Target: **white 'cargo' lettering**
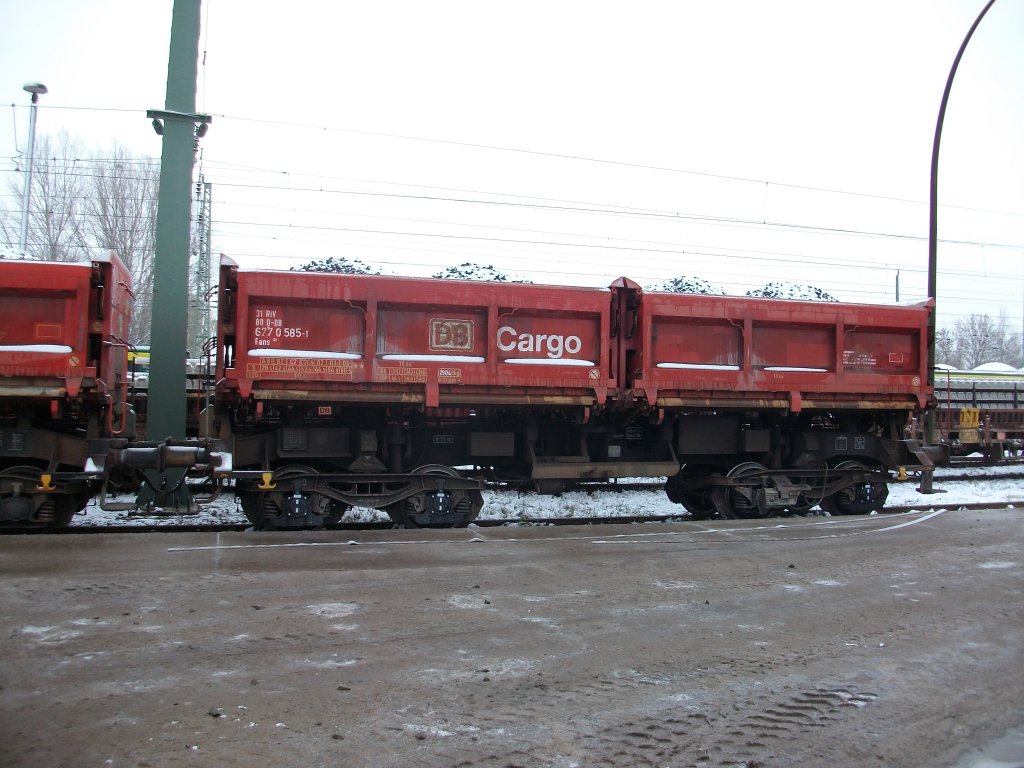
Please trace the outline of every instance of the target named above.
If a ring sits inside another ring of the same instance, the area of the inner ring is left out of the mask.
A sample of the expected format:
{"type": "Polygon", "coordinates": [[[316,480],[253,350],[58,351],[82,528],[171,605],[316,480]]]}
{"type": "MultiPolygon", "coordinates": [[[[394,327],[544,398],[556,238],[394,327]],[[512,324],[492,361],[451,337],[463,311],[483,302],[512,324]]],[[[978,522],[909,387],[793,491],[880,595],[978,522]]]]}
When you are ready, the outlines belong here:
{"type": "Polygon", "coordinates": [[[558,359],[567,353],[571,355],[578,354],[582,348],[582,341],[580,337],[575,335],[566,336],[550,334],[542,334],[518,333],[516,329],[510,326],[503,326],[498,329],[497,336],[497,343],[499,350],[506,352],[516,351],[534,353],[544,353],[549,359],[558,359]]]}

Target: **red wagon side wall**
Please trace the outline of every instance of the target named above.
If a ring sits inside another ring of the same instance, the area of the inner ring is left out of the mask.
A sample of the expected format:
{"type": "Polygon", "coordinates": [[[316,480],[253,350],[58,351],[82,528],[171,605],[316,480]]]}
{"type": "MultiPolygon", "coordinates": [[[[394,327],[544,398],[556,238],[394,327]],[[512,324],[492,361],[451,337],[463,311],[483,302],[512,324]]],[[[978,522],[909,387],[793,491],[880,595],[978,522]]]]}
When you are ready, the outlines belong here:
{"type": "Polygon", "coordinates": [[[448,404],[556,402],[560,399],[586,405],[603,402],[615,385],[609,333],[609,292],[597,289],[356,275],[245,271],[226,258],[222,264],[220,338],[222,379],[242,395],[266,399],[317,397],[356,401],[422,403],[429,407],[448,404]]]}
{"type": "Polygon", "coordinates": [[[834,408],[925,408],[932,393],[927,384],[927,337],[930,306],[882,306],[652,293],[645,293],[640,303],[637,340],[631,366],[633,396],[652,405],[722,407],[779,407],[797,411],[807,407],[834,408]]]}
{"type": "Polygon", "coordinates": [[[131,315],[131,281],[129,272],[114,254],[86,263],[66,263],[23,261],[0,261],[0,392],[9,395],[50,397],[75,396],[84,388],[102,397],[125,382],[127,340],[131,315]]]}

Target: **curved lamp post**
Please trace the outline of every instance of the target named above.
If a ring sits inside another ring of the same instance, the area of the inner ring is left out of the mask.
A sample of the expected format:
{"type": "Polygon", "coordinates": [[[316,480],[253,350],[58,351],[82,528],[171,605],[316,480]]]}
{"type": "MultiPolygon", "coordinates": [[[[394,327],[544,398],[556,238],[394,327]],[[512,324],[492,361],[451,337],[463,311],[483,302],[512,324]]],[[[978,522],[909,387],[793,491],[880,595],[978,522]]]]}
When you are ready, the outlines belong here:
{"type": "MultiPolygon", "coordinates": [[[[934,392],[936,356],[935,352],[937,305],[937,232],[938,158],[944,117],[954,78],[961,59],[970,40],[981,21],[996,0],[988,0],[968,31],[955,57],[947,79],[941,102],[935,131],[931,161],[929,216],[928,294],[935,304],[929,322],[928,355],[928,383],[934,392]]],[[[924,428],[924,441],[929,445],[935,441],[935,411],[933,407],[925,413],[924,428]]],[[[932,493],[932,471],[924,473],[919,491],[923,493],[932,493]]]]}

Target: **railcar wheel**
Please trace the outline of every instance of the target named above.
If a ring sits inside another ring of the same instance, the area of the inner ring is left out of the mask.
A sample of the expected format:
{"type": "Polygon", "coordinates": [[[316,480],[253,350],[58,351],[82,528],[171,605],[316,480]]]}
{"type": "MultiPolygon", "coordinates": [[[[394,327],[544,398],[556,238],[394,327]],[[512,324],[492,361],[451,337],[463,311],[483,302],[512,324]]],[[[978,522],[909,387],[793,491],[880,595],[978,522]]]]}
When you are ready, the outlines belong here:
{"type": "Polygon", "coordinates": [[[5,526],[16,529],[51,531],[66,527],[72,520],[76,512],[85,507],[88,502],[89,496],[79,483],[77,494],[67,487],[62,488],[60,492],[41,492],[36,490],[40,474],[39,468],[30,466],[13,466],[0,471],[0,508],[5,526]]]}
{"type": "Polygon", "coordinates": [[[328,497],[304,491],[301,484],[303,478],[317,473],[311,466],[291,465],[275,471],[274,482],[277,487],[271,491],[256,490],[251,487],[237,493],[244,515],[255,528],[265,530],[316,528],[337,524],[349,507],[328,497]]]}
{"type": "MultiPolygon", "coordinates": [[[[721,517],[728,519],[754,519],[767,516],[769,512],[757,503],[757,495],[758,489],[754,489],[724,486],[715,486],[711,494],[716,510],[721,517]]],[[[765,467],[755,462],[745,462],[734,467],[727,473],[727,477],[738,478],[760,472],[767,471],[765,467]]]]}
{"type": "MultiPolygon", "coordinates": [[[[883,508],[888,494],[888,484],[882,483],[861,482],[853,484],[836,493],[822,499],[819,503],[821,508],[830,514],[837,515],[851,515],[866,514],[883,508]]],[[[859,462],[850,460],[839,463],[834,469],[839,470],[849,470],[854,469],[869,470],[870,468],[859,462]]]]}
{"type": "Polygon", "coordinates": [[[671,502],[680,504],[696,520],[706,520],[712,518],[717,511],[712,496],[713,487],[701,481],[715,471],[716,467],[700,465],[684,465],[677,475],[667,478],[664,491],[671,502]]]}
{"type": "Polygon", "coordinates": [[[79,499],[73,495],[67,494],[60,494],[46,500],[40,507],[37,517],[40,521],[49,520],[43,523],[43,530],[49,531],[65,528],[70,524],[78,510],[84,508],[79,499]]]}
{"type": "MultiPolygon", "coordinates": [[[[407,528],[432,527],[464,527],[476,518],[483,505],[483,498],[480,490],[448,490],[443,487],[443,480],[439,480],[438,489],[416,494],[389,506],[384,510],[396,525],[407,528]]],[[[425,465],[413,470],[413,474],[460,477],[459,473],[450,467],[439,465],[425,465]]]]}

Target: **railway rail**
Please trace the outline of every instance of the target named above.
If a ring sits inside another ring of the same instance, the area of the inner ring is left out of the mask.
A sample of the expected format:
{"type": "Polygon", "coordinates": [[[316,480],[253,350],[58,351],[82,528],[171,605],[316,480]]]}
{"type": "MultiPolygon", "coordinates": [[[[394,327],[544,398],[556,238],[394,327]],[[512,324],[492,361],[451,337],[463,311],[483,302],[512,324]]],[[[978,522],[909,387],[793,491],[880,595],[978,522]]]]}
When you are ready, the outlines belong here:
{"type": "MultiPolygon", "coordinates": [[[[473,524],[479,527],[492,527],[506,525],[589,525],[684,521],[694,519],[684,511],[659,512],[652,508],[648,514],[582,514],[572,493],[567,494],[565,512],[539,516],[532,514],[537,508],[529,495],[519,495],[501,483],[491,483],[486,490],[492,493],[492,503],[520,507],[523,514],[479,519],[473,524]]],[[[896,514],[937,506],[959,509],[983,509],[1013,506],[1024,508],[1024,486],[1018,494],[1013,487],[1000,492],[1006,497],[995,500],[969,501],[962,490],[951,500],[941,495],[945,484],[950,490],[965,483],[1024,481],[1024,472],[1005,466],[984,469],[942,470],[936,479],[938,493],[934,496],[895,499],[882,510],[881,514],[896,514]]],[[[227,510],[218,505],[217,512],[229,518],[218,521],[203,517],[201,512],[191,515],[180,514],[150,515],[128,512],[126,518],[93,524],[85,513],[65,532],[86,534],[108,532],[212,532],[251,530],[251,523],[238,519],[237,509],[227,510]]],[[[639,508],[646,507],[646,493],[653,499],[659,499],[665,480],[643,479],[624,481],[620,480],[603,483],[589,483],[575,488],[576,493],[599,506],[606,497],[608,504],[623,505],[620,494],[639,493],[641,498],[626,502],[639,508]]],[[[399,526],[389,520],[343,520],[324,526],[329,530],[385,530],[399,526]]],[[[916,487],[919,479],[913,477],[897,485],[905,489],[916,487]]],[[[805,514],[810,516],[824,514],[816,510],[805,514]]],[[[220,499],[230,502],[230,496],[225,493],[220,499]]]]}
{"type": "Polygon", "coordinates": [[[1006,456],[1000,459],[994,460],[985,456],[952,456],[948,466],[952,468],[967,467],[1013,466],[1017,466],[1024,465],[1024,456],[1006,456]]]}

